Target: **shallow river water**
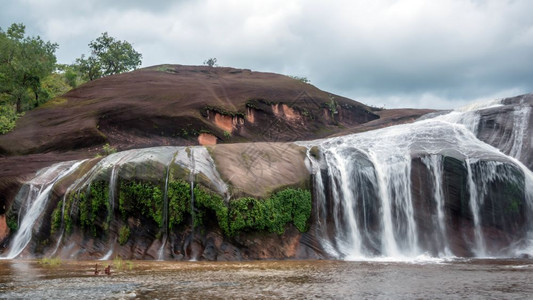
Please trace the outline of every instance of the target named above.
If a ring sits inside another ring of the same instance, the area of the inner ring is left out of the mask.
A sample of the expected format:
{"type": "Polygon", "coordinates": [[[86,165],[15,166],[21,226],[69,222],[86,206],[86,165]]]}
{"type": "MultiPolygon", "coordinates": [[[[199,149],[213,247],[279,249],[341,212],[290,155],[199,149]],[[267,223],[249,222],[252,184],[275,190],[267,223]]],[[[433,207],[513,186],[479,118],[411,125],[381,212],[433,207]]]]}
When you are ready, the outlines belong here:
{"type": "Polygon", "coordinates": [[[135,298],[154,299],[251,299],[301,299],[305,298],[320,299],[411,299],[416,298],[429,299],[470,298],[488,299],[531,299],[533,295],[533,260],[458,260],[442,262],[357,262],[335,261],[265,261],[243,262],[186,262],[134,261],[120,270],[112,265],[112,275],[94,275],[94,267],[97,262],[100,269],[114,261],[62,261],[59,266],[43,265],[36,261],[12,260],[0,260],[0,298],[46,298],[69,299],[135,298]]]}

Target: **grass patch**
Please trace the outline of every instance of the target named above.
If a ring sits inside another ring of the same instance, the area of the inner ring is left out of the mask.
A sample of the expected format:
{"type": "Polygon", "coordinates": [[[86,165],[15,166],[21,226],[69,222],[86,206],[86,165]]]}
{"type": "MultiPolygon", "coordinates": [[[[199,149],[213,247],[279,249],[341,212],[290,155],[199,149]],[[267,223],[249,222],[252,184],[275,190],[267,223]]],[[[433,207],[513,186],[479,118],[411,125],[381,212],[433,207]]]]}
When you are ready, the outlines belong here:
{"type": "Polygon", "coordinates": [[[47,266],[56,267],[61,265],[62,264],[62,260],[58,257],[53,257],[55,258],[42,258],[38,260],[38,262],[40,265],[47,266]]]}
{"type": "Polygon", "coordinates": [[[123,260],[121,257],[117,256],[113,259],[113,264],[112,264],[115,270],[119,271],[126,270],[131,270],[134,268],[134,264],[132,261],[128,260],[123,260]]]}

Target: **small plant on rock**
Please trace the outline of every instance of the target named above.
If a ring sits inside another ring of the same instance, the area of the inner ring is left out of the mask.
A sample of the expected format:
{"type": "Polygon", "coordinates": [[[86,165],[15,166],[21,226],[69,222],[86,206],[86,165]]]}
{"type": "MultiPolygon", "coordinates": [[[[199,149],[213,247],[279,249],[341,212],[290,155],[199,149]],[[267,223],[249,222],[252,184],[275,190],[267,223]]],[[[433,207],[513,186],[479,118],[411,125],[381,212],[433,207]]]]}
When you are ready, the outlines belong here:
{"type": "Polygon", "coordinates": [[[119,236],[118,240],[120,245],[122,246],[126,244],[129,239],[130,235],[130,231],[129,227],[125,225],[126,226],[122,226],[119,231],[119,236]]]}

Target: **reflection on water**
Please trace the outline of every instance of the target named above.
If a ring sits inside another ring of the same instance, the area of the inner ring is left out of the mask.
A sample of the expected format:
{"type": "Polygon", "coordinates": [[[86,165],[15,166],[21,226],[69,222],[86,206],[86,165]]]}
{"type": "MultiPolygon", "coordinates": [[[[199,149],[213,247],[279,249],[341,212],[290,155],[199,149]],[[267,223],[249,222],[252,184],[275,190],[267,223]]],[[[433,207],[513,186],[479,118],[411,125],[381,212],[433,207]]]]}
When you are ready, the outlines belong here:
{"type": "MultiPolygon", "coordinates": [[[[189,299],[238,298],[291,298],[433,298],[470,298],[474,297],[502,299],[519,298],[528,299],[533,293],[533,260],[490,260],[450,261],[441,263],[356,262],[334,261],[269,261],[247,262],[168,262],[138,261],[131,270],[113,270],[111,276],[94,276],[94,261],[65,261],[59,266],[43,266],[35,261],[0,260],[0,298],[90,298],[94,299],[109,298],[148,298],[152,299],[183,298],[189,299]]],[[[99,262],[102,269],[104,264],[99,262]]]]}

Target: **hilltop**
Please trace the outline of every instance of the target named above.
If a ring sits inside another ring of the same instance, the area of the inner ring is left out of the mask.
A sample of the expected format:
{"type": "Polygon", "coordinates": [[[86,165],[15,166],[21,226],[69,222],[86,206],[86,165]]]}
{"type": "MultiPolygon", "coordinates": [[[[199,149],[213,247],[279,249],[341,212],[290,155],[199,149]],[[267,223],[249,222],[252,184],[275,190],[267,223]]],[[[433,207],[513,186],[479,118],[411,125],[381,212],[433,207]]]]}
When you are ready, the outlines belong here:
{"type": "Polygon", "coordinates": [[[54,151],[86,150],[93,151],[105,143],[109,143],[120,150],[158,145],[187,145],[238,142],[290,141],[323,138],[380,118],[381,109],[368,106],[350,99],[323,91],[310,84],[283,75],[222,67],[161,65],[92,81],[28,113],[19,120],[14,131],[0,137],[0,155],[30,154],[54,151]]]}

